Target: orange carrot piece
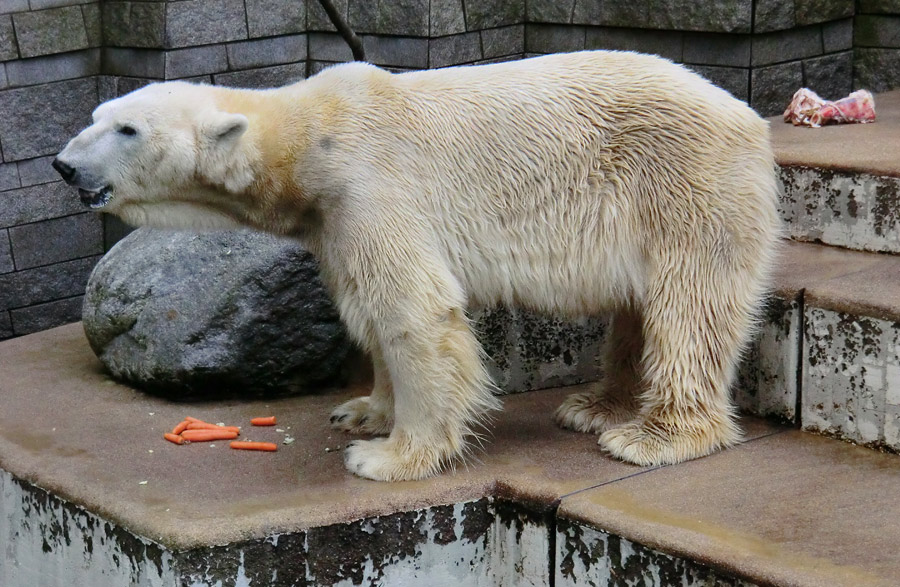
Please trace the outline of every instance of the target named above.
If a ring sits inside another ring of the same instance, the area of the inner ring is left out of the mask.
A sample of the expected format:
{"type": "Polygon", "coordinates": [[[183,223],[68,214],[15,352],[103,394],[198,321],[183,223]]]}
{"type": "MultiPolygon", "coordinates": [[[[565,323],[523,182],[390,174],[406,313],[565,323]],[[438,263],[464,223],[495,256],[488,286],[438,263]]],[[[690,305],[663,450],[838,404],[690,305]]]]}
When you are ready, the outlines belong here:
{"type": "Polygon", "coordinates": [[[276,423],[276,419],[274,415],[269,417],[259,417],[250,419],[253,426],[274,426],[276,423]]]}
{"type": "Polygon", "coordinates": [[[186,419],[180,423],[173,429],[171,433],[174,435],[179,435],[188,427],[189,423],[186,419]]]}
{"type": "Polygon", "coordinates": [[[180,445],[184,444],[185,441],[183,437],[177,434],[171,433],[165,433],[164,438],[170,442],[180,445]]]}
{"type": "Polygon", "coordinates": [[[193,442],[201,442],[219,440],[231,440],[238,437],[238,433],[237,432],[226,430],[212,430],[206,429],[192,430],[188,429],[183,432],[181,436],[186,440],[193,442]]]}
{"type": "Polygon", "coordinates": [[[266,451],[272,452],[277,451],[277,447],[276,443],[264,442],[238,441],[234,441],[229,444],[232,449],[266,451]]]}
{"type": "Polygon", "coordinates": [[[214,424],[203,422],[188,422],[186,428],[186,429],[191,430],[207,429],[212,430],[226,430],[234,432],[240,433],[240,428],[233,426],[221,426],[214,424]]]}

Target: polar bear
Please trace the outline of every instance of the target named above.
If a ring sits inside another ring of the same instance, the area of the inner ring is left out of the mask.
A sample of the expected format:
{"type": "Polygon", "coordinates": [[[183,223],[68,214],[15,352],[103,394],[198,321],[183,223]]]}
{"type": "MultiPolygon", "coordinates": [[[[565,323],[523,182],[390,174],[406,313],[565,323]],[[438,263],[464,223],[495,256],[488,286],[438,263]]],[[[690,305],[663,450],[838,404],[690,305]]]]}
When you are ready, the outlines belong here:
{"type": "Polygon", "coordinates": [[[154,84],[98,106],[91,125],[70,141],[53,164],[89,208],[118,215],[130,224],[189,229],[223,229],[244,226],[299,239],[320,259],[322,274],[351,336],[373,356],[375,382],[371,395],[339,405],[330,418],[337,429],[387,437],[351,442],[344,453],[347,468],[362,477],[389,481],[421,479],[435,474],[464,455],[497,401],[466,312],[470,305],[513,304],[569,317],[608,311],[613,315],[604,358],[605,375],[593,391],[568,397],[555,415],[562,427],[599,434],[599,443],[610,455],[641,466],[673,463],[706,455],[740,440],[728,388],[763,294],[779,232],[774,165],[767,125],[749,107],[682,67],[660,58],[628,52],[595,51],[545,56],[507,63],[395,74],[364,63],[340,64],[297,84],[271,90],[243,90],[175,82],[154,84]]]}

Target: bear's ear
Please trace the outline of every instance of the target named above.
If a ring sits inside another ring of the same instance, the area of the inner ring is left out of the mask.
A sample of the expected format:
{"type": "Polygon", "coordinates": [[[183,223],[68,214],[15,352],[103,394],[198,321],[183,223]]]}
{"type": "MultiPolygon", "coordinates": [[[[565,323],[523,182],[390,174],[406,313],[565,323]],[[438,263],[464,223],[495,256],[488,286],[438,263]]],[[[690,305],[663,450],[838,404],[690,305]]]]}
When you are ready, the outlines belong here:
{"type": "Polygon", "coordinates": [[[204,130],[207,139],[215,144],[224,145],[230,144],[237,140],[247,131],[249,123],[247,117],[241,114],[216,111],[211,115],[204,126],[204,130]]]}
{"type": "Polygon", "coordinates": [[[200,157],[198,161],[198,172],[213,185],[220,185],[227,191],[238,192],[246,188],[254,179],[252,156],[255,151],[251,145],[239,143],[240,139],[248,129],[249,122],[245,115],[216,111],[209,114],[203,122],[200,129],[201,137],[200,157]]]}

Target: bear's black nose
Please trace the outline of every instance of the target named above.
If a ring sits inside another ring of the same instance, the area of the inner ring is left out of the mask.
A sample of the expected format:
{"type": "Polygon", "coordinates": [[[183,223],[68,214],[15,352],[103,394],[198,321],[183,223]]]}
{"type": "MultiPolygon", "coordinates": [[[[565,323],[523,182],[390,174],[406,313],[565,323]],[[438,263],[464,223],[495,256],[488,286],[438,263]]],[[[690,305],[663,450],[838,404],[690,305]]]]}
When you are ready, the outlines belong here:
{"type": "Polygon", "coordinates": [[[56,170],[67,183],[70,183],[76,175],[76,169],[65,163],[61,161],[57,158],[55,158],[52,163],[52,167],[56,170]]]}

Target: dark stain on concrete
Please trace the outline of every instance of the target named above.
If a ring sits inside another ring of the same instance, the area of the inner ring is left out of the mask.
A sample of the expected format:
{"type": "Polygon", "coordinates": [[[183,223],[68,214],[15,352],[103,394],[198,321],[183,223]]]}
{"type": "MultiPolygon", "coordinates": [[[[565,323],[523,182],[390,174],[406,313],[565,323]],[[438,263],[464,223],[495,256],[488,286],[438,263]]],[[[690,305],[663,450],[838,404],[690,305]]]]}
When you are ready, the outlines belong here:
{"type": "Polygon", "coordinates": [[[414,512],[401,513],[358,521],[346,524],[311,529],[308,533],[308,557],[310,573],[316,585],[326,586],[349,580],[355,585],[378,583],[384,576],[385,569],[398,562],[421,555],[421,546],[428,541],[426,519],[426,510],[414,512]],[[372,565],[372,575],[367,576],[367,562],[372,565]]]}
{"type": "Polygon", "coordinates": [[[142,564],[145,560],[153,563],[159,576],[163,576],[163,551],[158,545],[145,541],[119,526],[108,524],[104,525],[111,542],[115,543],[119,552],[128,559],[130,566],[139,579],[143,568],[149,568],[142,564]]]}
{"type": "Polygon", "coordinates": [[[527,363],[552,363],[560,360],[564,350],[569,349],[580,349],[591,343],[599,340],[603,335],[603,331],[592,331],[557,317],[549,317],[527,312],[520,312],[519,317],[521,325],[521,335],[518,340],[518,349],[527,363]]]}
{"type": "Polygon", "coordinates": [[[874,200],[871,213],[875,232],[878,236],[887,236],[895,233],[900,223],[900,183],[897,179],[884,177],[880,178],[873,177],[871,181],[876,181],[874,200]]]}
{"type": "Polygon", "coordinates": [[[462,537],[469,542],[475,544],[479,542],[487,543],[488,534],[491,526],[494,523],[495,517],[489,506],[493,500],[491,499],[483,499],[476,501],[467,503],[463,505],[462,512],[462,537]]]}
{"type": "Polygon", "coordinates": [[[509,529],[515,529],[515,538],[517,543],[521,541],[522,533],[526,525],[539,526],[547,528],[551,527],[555,511],[544,508],[537,508],[529,507],[522,503],[501,499],[495,501],[493,506],[497,522],[509,529]]]}
{"type": "Polygon", "coordinates": [[[807,361],[811,367],[816,367],[819,365],[828,365],[831,360],[828,351],[828,345],[833,344],[833,333],[830,328],[823,341],[815,331],[817,324],[825,318],[824,312],[810,307],[804,327],[804,338],[807,350],[807,361]]]}
{"type": "Polygon", "coordinates": [[[800,227],[802,234],[792,235],[802,240],[816,240],[821,234],[814,234],[816,230],[821,231],[822,227],[816,217],[822,212],[829,214],[833,221],[842,223],[852,232],[859,232],[852,226],[855,220],[870,226],[862,228],[866,233],[870,230],[879,238],[893,238],[900,225],[900,182],[897,178],[867,174],[842,172],[828,169],[819,169],[800,166],[786,166],[779,169],[779,177],[782,188],[779,204],[783,220],[796,230],[800,227]],[[797,203],[801,203],[803,218],[796,218],[797,203]],[[841,218],[843,209],[846,209],[848,218],[841,218]],[[841,190],[838,185],[852,187],[841,190]]]}
{"type": "Polygon", "coordinates": [[[857,219],[859,210],[859,205],[856,200],[854,191],[850,191],[847,204],[848,213],[851,218],[857,219]]]}
{"type": "Polygon", "coordinates": [[[473,327],[486,355],[501,372],[510,369],[510,352],[509,327],[513,319],[509,310],[503,307],[485,309],[473,327]]]}
{"type": "Polygon", "coordinates": [[[587,579],[591,585],[596,585],[589,578],[576,576],[575,557],[579,559],[583,568],[588,569],[596,568],[596,565],[600,564],[606,555],[606,544],[601,541],[586,541],[584,537],[584,530],[581,525],[560,518],[557,522],[558,541],[559,536],[563,536],[563,546],[560,552],[562,556],[558,561],[558,566],[560,574],[574,582],[580,579],[587,579]]]}
{"type": "Polygon", "coordinates": [[[561,574],[575,582],[583,582],[600,587],[593,579],[598,569],[608,569],[610,580],[602,586],[625,587],[647,586],[664,587],[701,586],[714,585],[718,587],[751,587],[752,584],[707,566],[647,548],[610,534],[598,530],[599,537],[588,539],[581,525],[565,520],[559,520],[558,527],[566,539],[560,568],[561,574]],[[576,555],[590,576],[578,577],[574,563],[576,555]]]}
{"type": "Polygon", "coordinates": [[[456,534],[456,520],[453,505],[431,507],[432,519],[432,526],[435,533],[434,542],[439,545],[445,545],[455,542],[458,538],[456,534]]]}
{"type": "Polygon", "coordinates": [[[71,548],[77,535],[85,547],[80,554],[88,565],[94,556],[94,535],[100,529],[99,538],[102,545],[110,545],[112,550],[111,559],[120,567],[127,565],[124,571],[130,576],[132,584],[141,584],[144,580],[144,573],[155,570],[157,576],[162,578],[165,571],[163,562],[164,552],[160,545],[144,540],[109,522],[104,522],[77,506],[54,496],[42,489],[14,478],[10,481],[19,488],[22,496],[21,508],[24,515],[21,531],[36,533],[42,539],[41,548],[44,553],[63,557],[72,556],[65,551],[71,548]]]}
{"type": "Polygon", "coordinates": [[[485,353],[499,371],[512,375],[508,384],[516,390],[535,389],[552,385],[570,385],[596,378],[598,372],[595,357],[590,357],[590,364],[584,364],[588,359],[582,358],[603,339],[604,329],[595,321],[589,321],[587,326],[571,321],[523,309],[512,311],[504,306],[486,309],[475,322],[474,327],[485,353]],[[560,381],[542,381],[541,367],[549,364],[564,365],[568,368],[560,381]]]}
{"type": "Polygon", "coordinates": [[[825,210],[829,211],[833,220],[839,219],[841,215],[841,190],[835,188],[835,179],[840,175],[834,171],[829,169],[815,169],[808,172],[816,174],[816,179],[812,182],[811,187],[814,194],[820,193],[824,194],[824,206],[825,210]]]}
{"type": "Polygon", "coordinates": [[[876,321],[867,317],[859,317],[858,322],[861,331],[860,334],[862,345],[862,351],[865,356],[872,358],[880,356],[883,350],[881,343],[881,339],[883,332],[876,321]]]}
{"type": "Polygon", "coordinates": [[[778,202],[778,208],[782,218],[785,223],[790,223],[794,221],[796,214],[796,193],[798,189],[797,182],[797,178],[798,168],[788,166],[784,167],[777,167],[777,174],[781,187],[778,202]]]}
{"type": "Polygon", "coordinates": [[[180,587],[187,587],[201,581],[228,587],[235,587],[239,572],[250,581],[250,585],[265,585],[271,587],[307,587],[307,562],[305,552],[305,533],[298,532],[245,543],[197,549],[180,553],[174,558],[180,587]]]}
{"type": "Polygon", "coordinates": [[[759,323],[767,329],[756,334],[744,350],[732,389],[735,394],[741,393],[743,398],[749,398],[749,405],[743,402],[741,407],[755,414],[774,418],[782,422],[791,423],[795,420],[795,411],[793,406],[786,406],[783,410],[775,411],[768,407],[766,412],[762,413],[759,400],[764,390],[781,390],[787,382],[782,380],[784,374],[774,371],[765,371],[761,362],[761,352],[760,348],[762,332],[770,333],[774,330],[777,344],[785,344],[794,333],[792,329],[800,327],[791,321],[791,312],[798,312],[799,301],[796,297],[786,298],[772,295],[766,301],[760,312],[759,323]]]}

